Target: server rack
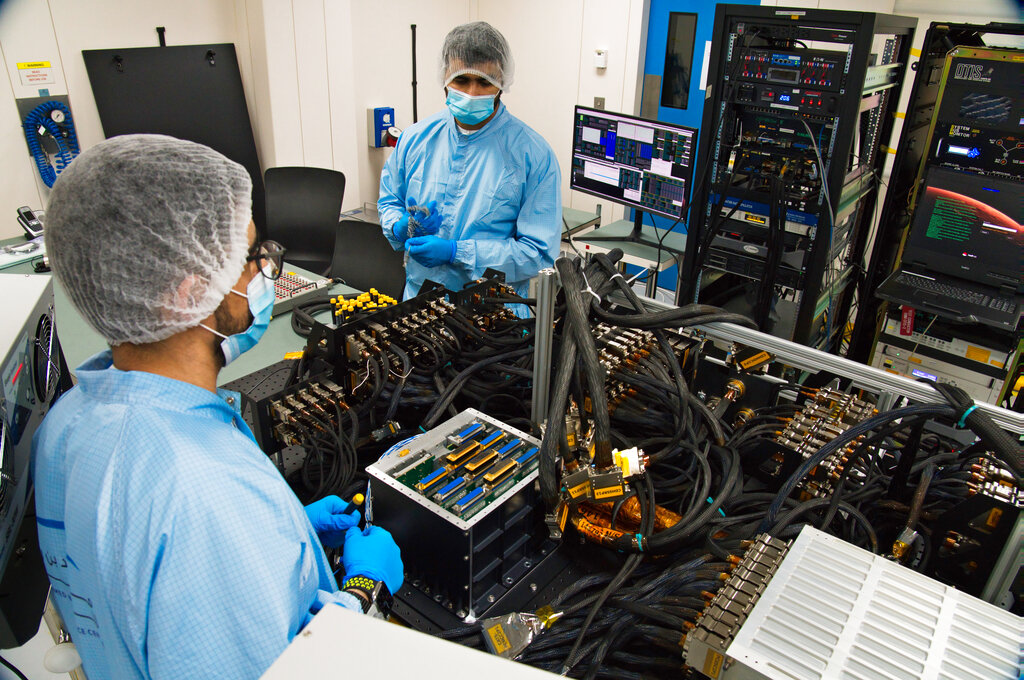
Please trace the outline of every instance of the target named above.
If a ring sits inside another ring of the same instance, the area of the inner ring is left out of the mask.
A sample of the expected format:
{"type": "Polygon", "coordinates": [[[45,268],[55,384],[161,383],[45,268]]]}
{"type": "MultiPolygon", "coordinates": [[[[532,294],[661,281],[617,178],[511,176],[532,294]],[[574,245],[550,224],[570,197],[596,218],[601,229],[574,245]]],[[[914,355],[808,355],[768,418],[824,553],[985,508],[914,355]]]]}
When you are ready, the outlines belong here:
{"type": "MultiPolygon", "coordinates": [[[[861,295],[868,300],[882,281],[898,267],[901,250],[914,214],[916,194],[929,168],[936,167],[969,175],[990,176],[1019,183],[1023,180],[1019,162],[1019,120],[998,123],[964,120],[957,95],[946,92],[951,69],[962,63],[1019,64],[1024,57],[1024,50],[1000,48],[1020,44],[1024,24],[954,24],[934,21],[926,32],[890,181],[861,295]],[[964,147],[973,150],[963,159],[950,155],[941,142],[949,126],[966,122],[964,147]],[[993,142],[1002,138],[1016,140],[999,160],[993,142]]],[[[897,306],[879,301],[859,309],[851,338],[849,356],[853,359],[898,372],[933,377],[964,386],[974,397],[1020,410],[1024,407],[1024,392],[1013,392],[1024,371],[1024,340],[1019,333],[971,324],[965,324],[903,309],[903,332],[896,332],[902,312],[897,306]],[[974,350],[965,355],[960,349],[974,350]]],[[[991,83],[975,82],[970,93],[979,97],[993,96],[997,91],[1012,92],[1003,74],[991,83]]],[[[1009,81],[1019,80],[1019,67],[1009,81]]]]}
{"type": "MultiPolygon", "coordinates": [[[[918,183],[924,158],[929,148],[929,132],[939,93],[946,56],[955,46],[986,47],[1000,46],[1018,36],[1024,36],[1024,24],[991,23],[986,25],[932,22],[925,34],[900,136],[874,242],[869,259],[870,265],[861,285],[861,298],[867,299],[884,279],[896,269],[900,245],[910,223],[912,195],[918,183]]],[[[854,360],[867,363],[871,356],[877,333],[885,322],[884,315],[878,314],[878,305],[864,305],[858,310],[847,356],[854,360]]]]}
{"type": "Polygon", "coordinates": [[[683,278],[690,286],[680,294],[680,300],[728,304],[753,315],[764,332],[830,352],[839,349],[864,271],[863,255],[870,237],[880,179],[893,126],[893,116],[910,51],[916,19],[875,13],[735,5],[718,5],[695,186],[683,278]]]}

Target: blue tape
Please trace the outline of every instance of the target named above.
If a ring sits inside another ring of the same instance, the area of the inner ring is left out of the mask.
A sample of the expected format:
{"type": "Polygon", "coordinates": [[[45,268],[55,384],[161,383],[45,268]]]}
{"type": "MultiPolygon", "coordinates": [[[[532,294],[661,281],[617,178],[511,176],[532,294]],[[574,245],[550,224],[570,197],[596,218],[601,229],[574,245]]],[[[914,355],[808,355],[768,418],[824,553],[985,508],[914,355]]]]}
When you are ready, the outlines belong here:
{"type": "Polygon", "coordinates": [[[643,535],[640,533],[636,533],[635,538],[638,544],[638,548],[640,552],[643,552],[643,535]]]}

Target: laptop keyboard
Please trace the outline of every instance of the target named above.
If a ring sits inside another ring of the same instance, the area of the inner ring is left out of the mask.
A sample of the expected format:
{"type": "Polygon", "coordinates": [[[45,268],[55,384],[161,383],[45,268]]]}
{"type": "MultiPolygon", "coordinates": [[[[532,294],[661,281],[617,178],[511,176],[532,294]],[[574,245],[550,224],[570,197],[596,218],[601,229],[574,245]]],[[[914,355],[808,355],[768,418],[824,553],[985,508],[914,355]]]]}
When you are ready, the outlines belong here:
{"type": "Polygon", "coordinates": [[[977,291],[941,282],[928,278],[901,273],[895,279],[898,283],[912,287],[933,292],[952,299],[990,308],[1001,312],[1013,312],[1016,308],[1016,302],[1011,298],[1000,296],[990,296],[977,291]]]}

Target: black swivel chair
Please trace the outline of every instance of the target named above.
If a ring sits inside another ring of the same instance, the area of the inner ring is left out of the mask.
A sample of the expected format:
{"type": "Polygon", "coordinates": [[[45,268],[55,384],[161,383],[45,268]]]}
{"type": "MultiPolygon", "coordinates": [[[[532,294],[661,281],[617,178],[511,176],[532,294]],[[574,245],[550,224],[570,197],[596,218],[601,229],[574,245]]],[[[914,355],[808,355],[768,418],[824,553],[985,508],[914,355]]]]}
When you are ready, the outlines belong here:
{"type": "Polygon", "coordinates": [[[330,276],[342,279],[349,286],[364,291],[375,288],[380,292],[401,301],[405,285],[404,251],[395,251],[383,233],[379,224],[355,220],[342,220],[339,226],[330,272],[330,276]]]}
{"type": "Polygon", "coordinates": [[[334,170],[310,167],[277,167],[266,169],[265,177],[267,237],[280,243],[288,249],[285,258],[288,263],[324,275],[330,267],[338,225],[345,185],[344,173],[334,170]]]}

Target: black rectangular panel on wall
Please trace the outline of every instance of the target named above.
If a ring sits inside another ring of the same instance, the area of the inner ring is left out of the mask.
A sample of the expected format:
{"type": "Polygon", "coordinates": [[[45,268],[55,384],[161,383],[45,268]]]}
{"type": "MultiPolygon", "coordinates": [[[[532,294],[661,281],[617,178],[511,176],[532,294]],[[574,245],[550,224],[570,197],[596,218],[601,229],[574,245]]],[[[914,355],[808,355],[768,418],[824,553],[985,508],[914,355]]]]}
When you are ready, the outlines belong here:
{"type": "Polygon", "coordinates": [[[260,233],[265,233],[265,216],[263,180],[244,94],[234,44],[221,44],[119,49],[82,50],[105,136],[140,133],[164,134],[207,145],[244,166],[253,179],[253,216],[260,233]]]}

